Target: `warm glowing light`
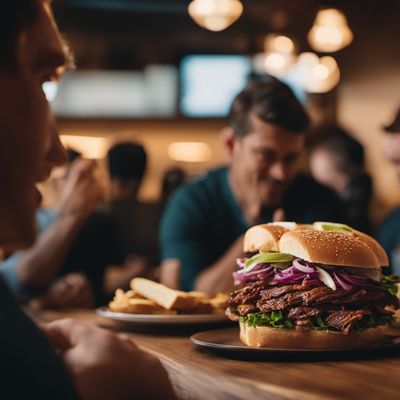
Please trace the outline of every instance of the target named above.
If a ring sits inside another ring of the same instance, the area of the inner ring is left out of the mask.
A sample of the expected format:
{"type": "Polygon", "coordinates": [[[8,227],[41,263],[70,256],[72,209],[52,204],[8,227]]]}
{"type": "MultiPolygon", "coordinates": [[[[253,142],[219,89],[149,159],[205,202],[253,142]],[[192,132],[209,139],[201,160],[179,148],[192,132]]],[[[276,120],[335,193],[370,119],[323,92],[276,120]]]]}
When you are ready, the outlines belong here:
{"type": "Polygon", "coordinates": [[[255,68],[260,72],[269,74],[278,77],[285,75],[294,64],[296,60],[296,56],[294,52],[295,48],[293,41],[287,36],[275,34],[269,34],[264,41],[264,52],[256,55],[254,60],[255,68]]]}
{"type": "Polygon", "coordinates": [[[309,32],[308,39],[311,46],[316,50],[322,52],[335,52],[349,45],[353,39],[353,34],[348,25],[346,18],[342,12],[333,8],[320,10],[317,15],[313,26],[309,32]]]}
{"type": "Polygon", "coordinates": [[[265,60],[265,64],[266,68],[274,69],[278,70],[284,67],[285,65],[285,59],[283,55],[278,53],[271,53],[266,56],[265,60]]]}
{"type": "Polygon", "coordinates": [[[267,52],[293,53],[295,48],[293,40],[288,37],[283,35],[271,34],[265,38],[264,43],[264,51],[267,52]]]}
{"type": "Polygon", "coordinates": [[[314,93],[324,93],[333,89],[340,81],[340,71],[337,62],[333,57],[327,56],[319,58],[316,54],[309,52],[300,54],[296,67],[299,75],[299,84],[301,84],[307,92],[314,93]]]}
{"type": "Polygon", "coordinates": [[[80,152],[84,158],[93,159],[99,159],[104,158],[107,152],[109,146],[106,138],[102,137],[83,136],[71,135],[61,135],[60,137],[62,142],[65,147],[70,147],[80,152]]]}
{"type": "Polygon", "coordinates": [[[193,0],[188,7],[189,14],[198,25],[212,31],[222,31],[235,22],[241,15],[243,11],[243,4],[238,0],[193,0]]]}
{"type": "Polygon", "coordinates": [[[170,158],[176,161],[191,162],[205,162],[210,160],[212,153],[210,147],[206,143],[200,142],[174,142],[169,145],[167,151],[170,158]]]}
{"type": "Polygon", "coordinates": [[[320,80],[324,80],[328,79],[330,75],[330,71],[329,70],[325,65],[319,64],[313,68],[313,73],[316,79],[320,80]]]}

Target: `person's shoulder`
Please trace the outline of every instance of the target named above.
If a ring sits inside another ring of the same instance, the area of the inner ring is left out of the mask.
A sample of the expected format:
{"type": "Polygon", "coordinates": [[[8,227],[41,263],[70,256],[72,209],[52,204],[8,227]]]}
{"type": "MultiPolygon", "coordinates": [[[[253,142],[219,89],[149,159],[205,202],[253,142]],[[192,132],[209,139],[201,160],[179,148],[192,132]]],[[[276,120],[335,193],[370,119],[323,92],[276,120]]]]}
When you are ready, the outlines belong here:
{"type": "Polygon", "coordinates": [[[210,170],[178,188],[170,200],[177,202],[184,201],[187,199],[194,200],[204,200],[211,197],[218,196],[226,180],[227,170],[224,166],[216,169],[210,170]]]}

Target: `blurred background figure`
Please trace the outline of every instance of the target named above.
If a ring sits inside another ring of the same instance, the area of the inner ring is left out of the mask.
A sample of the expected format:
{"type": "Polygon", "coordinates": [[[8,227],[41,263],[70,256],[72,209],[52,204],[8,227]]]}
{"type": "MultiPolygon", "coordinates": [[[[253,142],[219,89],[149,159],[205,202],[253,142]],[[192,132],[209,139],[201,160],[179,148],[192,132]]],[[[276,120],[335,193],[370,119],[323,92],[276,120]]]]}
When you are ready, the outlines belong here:
{"type": "MultiPolygon", "coordinates": [[[[400,205],[387,216],[380,227],[377,232],[377,238],[383,246],[389,255],[391,264],[391,272],[400,275],[400,205]]],[[[384,156],[393,164],[396,169],[397,174],[400,182],[400,109],[399,109],[392,123],[384,128],[386,135],[384,145],[384,156]]]]}
{"type": "Polygon", "coordinates": [[[357,229],[367,232],[371,232],[371,226],[368,211],[372,195],[372,180],[370,175],[365,171],[364,158],[364,150],[363,146],[343,129],[338,126],[333,125],[319,128],[314,132],[310,141],[310,167],[311,173],[317,181],[335,191],[345,205],[346,219],[348,224],[357,229]]]}
{"type": "Polygon", "coordinates": [[[205,174],[179,188],[168,203],[161,222],[160,237],[162,253],[161,280],[164,284],[184,290],[197,290],[212,294],[222,291],[229,291],[232,287],[232,276],[237,258],[243,256],[243,234],[251,225],[285,219],[302,223],[308,223],[318,220],[342,220],[342,204],[332,191],[301,172],[301,160],[304,153],[305,133],[309,126],[309,117],[301,104],[287,85],[275,78],[251,81],[233,100],[227,125],[221,132],[224,149],[228,157],[228,166],[210,170],[205,174]]]}
{"type": "Polygon", "coordinates": [[[109,195],[111,202],[125,201],[129,201],[133,202],[137,201],[137,196],[146,170],[147,162],[147,155],[145,149],[141,144],[133,142],[123,142],[125,143],[120,143],[110,148],[107,154],[107,159],[110,178],[110,191],[109,195]]]}
{"type": "MultiPolygon", "coordinates": [[[[35,244],[29,249],[12,254],[0,264],[0,273],[21,302],[33,301],[35,306],[51,308],[90,307],[103,302],[103,276],[105,268],[109,261],[111,232],[107,217],[94,211],[104,198],[104,191],[97,177],[97,166],[94,161],[82,159],[78,157],[75,161],[69,164],[65,177],[60,183],[60,190],[57,203],[53,208],[37,208],[36,217],[40,235],[35,244]]],[[[59,134],[53,120],[53,137],[59,134]]],[[[41,178],[46,179],[50,171],[41,178]]]]}
{"type": "Polygon", "coordinates": [[[107,157],[110,179],[109,201],[106,212],[111,218],[114,236],[113,259],[115,265],[108,268],[106,277],[105,288],[106,292],[112,294],[116,288],[128,288],[130,280],[135,276],[153,276],[154,270],[159,264],[158,228],[162,210],[162,204],[158,202],[144,202],[139,200],[138,196],[147,166],[147,154],[142,144],[134,142],[123,142],[115,145],[109,149],[107,157]]]}
{"type": "Polygon", "coordinates": [[[163,177],[161,191],[161,202],[165,204],[169,198],[175,191],[178,188],[187,181],[187,175],[185,171],[181,168],[177,167],[173,167],[166,170],[163,177]]]}

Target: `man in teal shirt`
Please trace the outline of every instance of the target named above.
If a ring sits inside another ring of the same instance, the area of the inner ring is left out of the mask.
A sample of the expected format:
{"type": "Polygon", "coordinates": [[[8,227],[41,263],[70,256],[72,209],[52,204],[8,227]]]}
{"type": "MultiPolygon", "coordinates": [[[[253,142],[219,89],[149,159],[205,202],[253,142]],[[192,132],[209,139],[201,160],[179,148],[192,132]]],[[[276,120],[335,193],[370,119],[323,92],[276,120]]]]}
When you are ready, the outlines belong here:
{"type": "Polygon", "coordinates": [[[178,190],[169,203],[162,219],[160,236],[162,252],[161,280],[166,284],[179,287],[184,290],[200,290],[211,294],[231,289],[233,281],[231,273],[235,270],[236,258],[242,255],[242,235],[253,224],[269,222],[275,219],[283,219],[306,223],[316,220],[342,221],[343,211],[341,203],[333,193],[319,185],[310,178],[299,175],[300,161],[302,155],[306,129],[309,123],[308,116],[290,89],[278,80],[272,78],[268,81],[250,84],[237,96],[232,105],[230,115],[230,126],[223,130],[223,144],[229,156],[229,167],[215,170],[178,190]]]}
{"type": "MultiPolygon", "coordinates": [[[[376,235],[378,240],[382,245],[384,247],[390,258],[391,273],[400,275],[400,206],[398,206],[385,218],[376,235]]],[[[400,180],[400,109],[399,109],[392,123],[384,128],[386,133],[384,148],[384,153],[386,157],[393,165],[396,169],[397,174],[400,180]]]]}

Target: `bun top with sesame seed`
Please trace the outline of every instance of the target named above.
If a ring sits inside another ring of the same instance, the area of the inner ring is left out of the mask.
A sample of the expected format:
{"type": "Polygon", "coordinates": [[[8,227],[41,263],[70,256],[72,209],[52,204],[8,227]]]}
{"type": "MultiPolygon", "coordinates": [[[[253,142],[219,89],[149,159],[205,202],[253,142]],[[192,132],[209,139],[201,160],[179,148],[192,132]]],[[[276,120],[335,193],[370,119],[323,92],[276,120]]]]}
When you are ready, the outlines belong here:
{"type": "Polygon", "coordinates": [[[280,252],[289,254],[307,261],[322,264],[360,268],[367,268],[380,269],[381,265],[379,260],[373,249],[364,241],[357,236],[342,232],[328,231],[320,231],[308,229],[300,229],[298,230],[289,231],[282,235],[279,244],[279,250],[280,252]]]}

